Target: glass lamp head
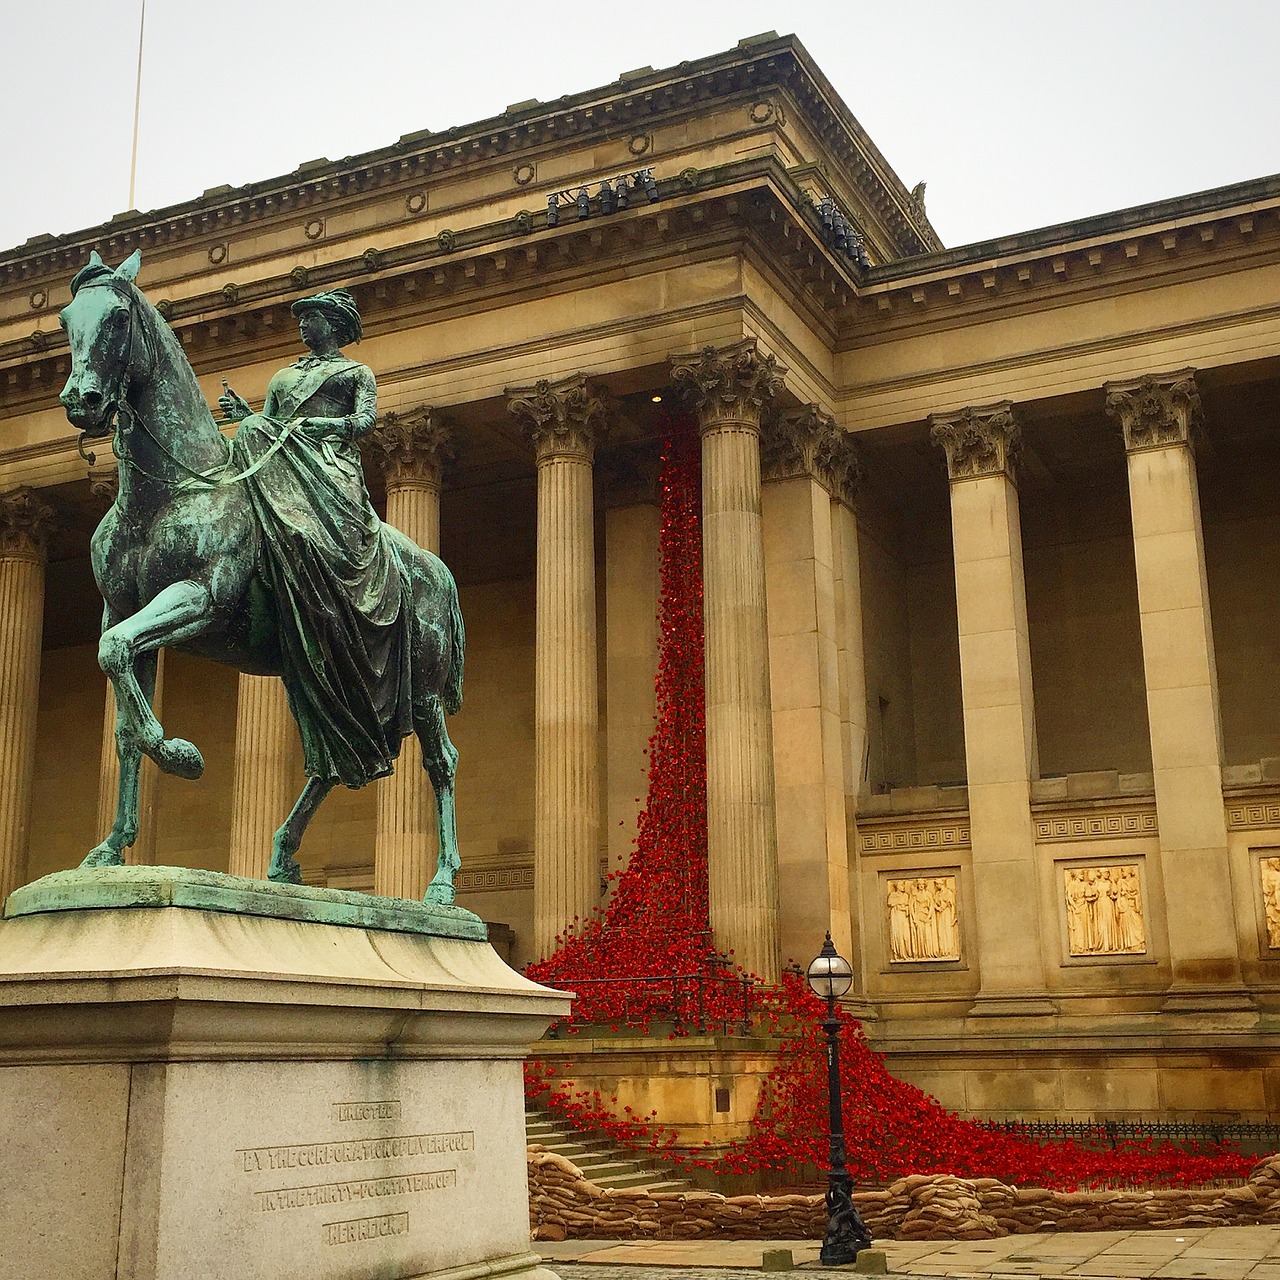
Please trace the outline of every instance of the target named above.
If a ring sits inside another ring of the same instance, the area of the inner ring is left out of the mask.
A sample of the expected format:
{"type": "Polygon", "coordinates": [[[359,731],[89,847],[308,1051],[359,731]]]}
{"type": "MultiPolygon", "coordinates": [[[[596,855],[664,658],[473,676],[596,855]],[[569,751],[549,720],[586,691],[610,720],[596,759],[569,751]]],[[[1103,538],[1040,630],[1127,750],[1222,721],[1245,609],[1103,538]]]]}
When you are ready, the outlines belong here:
{"type": "Polygon", "coordinates": [[[807,971],[807,979],[811,989],[819,998],[826,1000],[838,999],[848,992],[852,984],[853,976],[851,965],[836,950],[828,931],[821,953],[810,964],[807,971]]]}

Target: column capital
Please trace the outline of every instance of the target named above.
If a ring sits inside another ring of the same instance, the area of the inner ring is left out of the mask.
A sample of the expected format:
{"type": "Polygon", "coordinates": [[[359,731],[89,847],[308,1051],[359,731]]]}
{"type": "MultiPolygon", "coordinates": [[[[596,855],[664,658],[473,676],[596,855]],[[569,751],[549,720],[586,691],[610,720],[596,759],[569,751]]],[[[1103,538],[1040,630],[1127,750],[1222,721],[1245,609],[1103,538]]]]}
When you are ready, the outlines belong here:
{"type": "Polygon", "coordinates": [[[833,498],[852,508],[864,474],[860,452],[851,437],[838,426],[834,418],[816,405],[811,404],[785,413],[767,422],[762,431],[761,462],[762,480],[766,482],[806,475],[818,481],[833,498]]]}
{"type": "Polygon", "coordinates": [[[636,442],[611,449],[600,458],[597,464],[597,475],[605,506],[611,508],[641,505],[660,505],[659,481],[662,465],[659,447],[654,443],[642,443],[636,442]]]}
{"type": "Polygon", "coordinates": [[[452,430],[443,415],[431,405],[421,405],[405,412],[390,411],[381,416],[368,438],[384,474],[388,488],[419,484],[439,487],[444,466],[456,459],[452,430]]]}
{"type": "Polygon", "coordinates": [[[49,538],[55,527],[55,510],[32,488],[24,486],[0,494],[0,558],[30,560],[42,563],[45,558],[49,538]]]}
{"type": "Polygon", "coordinates": [[[534,446],[539,465],[556,457],[572,457],[589,463],[593,460],[595,446],[607,433],[614,414],[612,401],[603,387],[588,382],[586,375],[576,374],[569,377],[554,381],[543,379],[530,386],[505,389],[508,411],[520,421],[527,437],[534,446]]]}
{"type": "Polygon", "coordinates": [[[755,339],[751,338],[723,347],[706,346],[697,352],[669,357],[673,387],[698,411],[700,430],[706,431],[727,423],[759,429],[762,418],[781,390],[786,369],[771,355],[761,355],[755,339]]]}
{"type": "Polygon", "coordinates": [[[931,440],[946,453],[949,478],[953,481],[1001,475],[1016,481],[1015,464],[1021,444],[1021,430],[1010,401],[993,405],[967,408],[952,414],[933,414],[929,416],[931,440]]]}
{"type": "Polygon", "coordinates": [[[1203,415],[1199,393],[1195,383],[1195,369],[1188,368],[1176,372],[1144,376],[1137,379],[1105,383],[1106,413],[1119,422],[1127,452],[1133,452],[1175,445],[1191,446],[1193,433],[1201,426],[1203,415]]]}

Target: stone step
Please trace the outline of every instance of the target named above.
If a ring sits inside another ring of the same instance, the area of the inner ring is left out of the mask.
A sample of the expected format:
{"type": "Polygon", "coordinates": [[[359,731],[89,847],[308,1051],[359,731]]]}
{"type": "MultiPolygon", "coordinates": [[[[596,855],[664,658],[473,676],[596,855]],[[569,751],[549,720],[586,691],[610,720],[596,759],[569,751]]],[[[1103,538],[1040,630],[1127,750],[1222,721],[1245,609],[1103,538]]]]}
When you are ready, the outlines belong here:
{"type": "Polygon", "coordinates": [[[694,1184],[672,1175],[671,1171],[656,1162],[633,1156],[618,1149],[606,1139],[579,1133],[566,1124],[545,1113],[530,1110],[526,1112],[526,1131],[528,1144],[537,1145],[570,1161],[583,1171],[584,1176],[597,1185],[611,1190],[640,1189],[651,1191],[677,1192],[695,1189],[694,1184]]]}

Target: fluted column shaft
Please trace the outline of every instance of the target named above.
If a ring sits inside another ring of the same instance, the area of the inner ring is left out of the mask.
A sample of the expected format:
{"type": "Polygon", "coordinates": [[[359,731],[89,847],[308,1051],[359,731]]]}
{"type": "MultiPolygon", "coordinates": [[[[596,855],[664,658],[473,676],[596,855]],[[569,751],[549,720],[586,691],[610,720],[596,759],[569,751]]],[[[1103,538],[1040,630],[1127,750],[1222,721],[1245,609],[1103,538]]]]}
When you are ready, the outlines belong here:
{"type": "Polygon", "coordinates": [[[765,567],[761,509],[760,416],[780,388],[782,371],[750,341],[673,359],[672,378],[698,411],[702,448],[703,537],[709,909],[717,946],[742,967],[768,981],[779,975],[778,859],[765,567]]]}
{"type": "Polygon", "coordinates": [[[1122,427],[1126,448],[1147,702],[1172,974],[1169,1008],[1233,1007],[1248,1001],[1240,989],[1241,974],[1222,787],[1220,712],[1193,438],[1202,411],[1192,369],[1107,386],[1107,409],[1122,427]]]}
{"type": "Polygon", "coordinates": [[[272,849],[272,836],[283,823],[297,797],[301,779],[295,776],[294,751],[297,732],[288,705],[283,682],[274,676],[239,675],[229,872],[234,875],[265,878],[272,849]]]}
{"type": "Polygon", "coordinates": [[[19,489],[0,496],[0,762],[0,904],[25,881],[26,873],[39,697],[46,540],[52,525],[52,509],[31,489],[19,489]]]}
{"type": "MultiPolygon", "coordinates": [[[[429,778],[423,767],[420,743],[415,734],[405,740],[393,774],[375,783],[377,808],[374,868],[374,893],[415,900],[422,899],[435,869],[438,850],[434,800],[429,778]]],[[[430,552],[440,553],[440,501],[443,461],[450,444],[448,430],[433,409],[425,407],[403,415],[388,414],[372,434],[372,444],[381,459],[386,480],[386,521],[430,552]]]]}
{"type": "Polygon", "coordinates": [[[606,418],[605,401],[579,377],[508,392],[510,411],[523,421],[537,453],[537,521],[535,679],[534,950],[539,957],[552,953],[556,936],[588,916],[600,901],[597,652],[593,496],[594,441],[606,418]]]}
{"type": "Polygon", "coordinates": [[[981,987],[974,1013],[1035,1014],[1054,1012],[1046,992],[1030,783],[1039,774],[1018,496],[1014,478],[1014,460],[1021,435],[1010,404],[1004,403],[931,418],[933,440],[945,450],[948,463],[974,889],[981,987]]]}

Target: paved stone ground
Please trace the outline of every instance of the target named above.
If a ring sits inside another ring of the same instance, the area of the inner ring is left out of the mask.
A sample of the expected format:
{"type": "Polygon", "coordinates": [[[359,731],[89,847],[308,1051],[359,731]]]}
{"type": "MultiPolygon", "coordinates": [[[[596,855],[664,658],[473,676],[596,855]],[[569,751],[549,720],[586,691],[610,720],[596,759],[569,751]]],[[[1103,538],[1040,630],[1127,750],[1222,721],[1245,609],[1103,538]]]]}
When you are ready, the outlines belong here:
{"type": "MultiPolygon", "coordinates": [[[[876,1241],[875,1248],[886,1254],[890,1277],[917,1280],[932,1277],[971,1280],[1013,1280],[1032,1276],[1040,1280],[1280,1280],[1280,1225],[1159,1231],[1041,1234],[970,1242],[916,1242],[876,1241]]],[[[817,1260],[818,1241],[574,1241],[534,1244],[562,1280],[663,1280],[667,1275],[685,1280],[757,1280],[763,1274],[787,1274],[760,1270],[765,1249],[791,1249],[797,1271],[850,1274],[854,1268],[822,1268],[817,1260]]]]}
{"type": "MultiPolygon", "coordinates": [[[[785,1275],[794,1273],[764,1273],[758,1268],[750,1270],[727,1268],[680,1267],[677,1272],[667,1272],[657,1265],[629,1266],[614,1264],[587,1264],[552,1262],[551,1266],[560,1280],[660,1280],[665,1274],[678,1274],[681,1280],[760,1280],[762,1275],[785,1275]]],[[[891,1276],[880,1280],[892,1280],[891,1276]]]]}

